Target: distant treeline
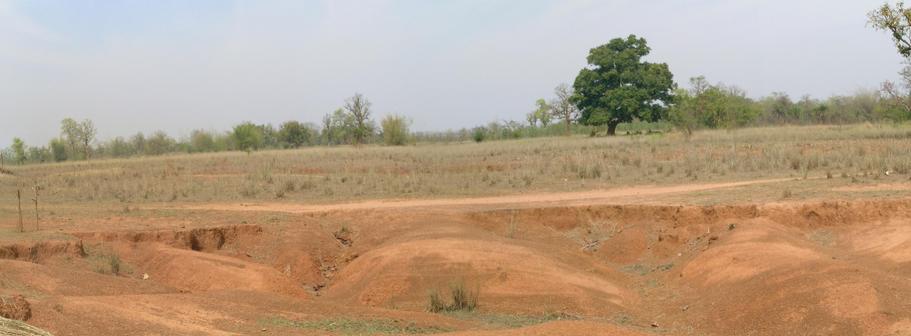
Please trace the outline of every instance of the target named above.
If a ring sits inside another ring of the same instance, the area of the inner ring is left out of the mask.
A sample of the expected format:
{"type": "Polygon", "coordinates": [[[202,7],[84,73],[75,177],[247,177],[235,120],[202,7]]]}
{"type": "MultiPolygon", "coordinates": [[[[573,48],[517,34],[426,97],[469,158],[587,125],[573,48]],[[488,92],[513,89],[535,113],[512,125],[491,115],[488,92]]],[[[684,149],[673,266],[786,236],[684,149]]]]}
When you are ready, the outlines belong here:
{"type": "MultiPolygon", "coordinates": [[[[575,109],[561,115],[557,105],[566,103],[557,98],[548,102],[540,98],[524,122],[502,121],[472,128],[437,132],[410,132],[410,120],[403,116],[391,115],[382,119],[378,125],[370,118],[370,102],[358,93],[346,102],[345,106],[323,117],[321,124],[287,121],[277,126],[244,122],[227,131],[194,130],[187,136],[175,138],[162,131],[98,141],[92,120],[76,121],[70,118],[61,121],[61,135],[43,146],[29,145],[15,137],[12,146],[2,151],[4,164],[24,164],[100,158],[121,158],[139,156],[154,156],[172,153],[195,153],[297,148],[312,146],[356,145],[367,144],[401,145],[431,142],[474,142],[565,135],[569,134],[596,135],[605,131],[603,127],[580,124],[575,109]]],[[[619,133],[638,133],[667,132],[674,128],[687,133],[702,128],[732,128],[750,126],[794,124],[842,124],[863,122],[902,121],[909,119],[909,113],[900,105],[876,91],[861,91],[851,96],[837,96],[822,100],[805,97],[795,100],[781,92],[756,100],[748,98],[743,90],[730,86],[708,84],[703,77],[691,79],[691,89],[678,89],[675,95],[675,104],[668,109],[663,121],[623,123],[618,128],[619,133]]],[[[557,90],[558,96],[569,87],[562,84],[557,90]]]]}
{"type": "Polygon", "coordinates": [[[877,91],[867,91],[861,90],[852,95],[844,96],[835,96],[822,100],[804,96],[796,100],[784,93],[775,93],[757,100],[749,99],[745,92],[737,87],[721,84],[713,85],[708,83],[703,76],[690,79],[690,89],[677,89],[674,96],[674,103],[668,110],[666,118],[678,129],[688,133],[700,128],[735,128],[749,126],[780,125],[841,124],[887,121],[899,122],[908,120],[911,115],[911,110],[905,108],[900,99],[883,95],[877,91]]]}

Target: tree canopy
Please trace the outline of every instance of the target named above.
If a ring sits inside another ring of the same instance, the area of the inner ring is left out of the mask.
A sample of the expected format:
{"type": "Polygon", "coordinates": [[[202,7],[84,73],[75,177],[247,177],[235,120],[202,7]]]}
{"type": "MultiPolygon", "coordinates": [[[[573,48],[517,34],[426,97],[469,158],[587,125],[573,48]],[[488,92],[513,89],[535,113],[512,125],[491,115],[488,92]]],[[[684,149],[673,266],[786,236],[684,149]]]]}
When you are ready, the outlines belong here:
{"type": "Polygon", "coordinates": [[[613,39],[609,43],[592,49],[587,59],[589,66],[581,70],[574,82],[575,93],[573,100],[581,112],[580,120],[583,124],[599,126],[607,125],[609,135],[615,134],[616,126],[623,122],[630,122],[636,119],[647,121],[657,121],[665,115],[667,107],[671,104],[675,85],[667,64],[646,62],[641,59],[651,53],[645,39],[630,35],[626,39],[620,38],[613,39]]]}
{"type": "Polygon", "coordinates": [[[370,120],[370,116],[371,112],[370,108],[372,103],[359,93],[355,93],[355,95],[346,100],[344,109],[350,116],[353,123],[352,135],[355,145],[363,144],[367,138],[373,134],[374,128],[370,120]]]}
{"type": "Polygon", "coordinates": [[[249,151],[259,149],[263,143],[263,134],[258,126],[250,122],[244,122],[234,127],[232,136],[238,149],[249,151]]]}
{"type": "Polygon", "coordinates": [[[894,7],[887,3],[868,14],[870,24],[876,29],[886,31],[890,33],[899,53],[906,58],[911,57],[911,8],[905,8],[904,2],[897,2],[894,7]]]}
{"type": "Polygon", "coordinates": [[[292,148],[298,148],[306,144],[310,143],[313,136],[314,130],[303,123],[296,121],[287,121],[281,125],[278,134],[279,140],[283,147],[292,148]]]}

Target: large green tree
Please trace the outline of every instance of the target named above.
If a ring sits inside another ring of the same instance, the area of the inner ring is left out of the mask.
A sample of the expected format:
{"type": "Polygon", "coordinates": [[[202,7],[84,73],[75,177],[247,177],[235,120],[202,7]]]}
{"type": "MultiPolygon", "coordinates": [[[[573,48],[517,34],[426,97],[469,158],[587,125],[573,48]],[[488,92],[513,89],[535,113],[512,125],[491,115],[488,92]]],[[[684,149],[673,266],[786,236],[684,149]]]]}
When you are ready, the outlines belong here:
{"type": "Polygon", "coordinates": [[[591,49],[587,59],[589,66],[581,70],[574,82],[575,93],[573,100],[581,112],[580,121],[586,125],[607,126],[607,135],[614,135],[617,125],[623,122],[630,122],[636,119],[648,121],[657,121],[664,117],[667,107],[671,104],[675,85],[667,64],[646,62],[642,59],[651,52],[645,39],[631,35],[626,38],[613,39],[607,44],[591,49]]]}

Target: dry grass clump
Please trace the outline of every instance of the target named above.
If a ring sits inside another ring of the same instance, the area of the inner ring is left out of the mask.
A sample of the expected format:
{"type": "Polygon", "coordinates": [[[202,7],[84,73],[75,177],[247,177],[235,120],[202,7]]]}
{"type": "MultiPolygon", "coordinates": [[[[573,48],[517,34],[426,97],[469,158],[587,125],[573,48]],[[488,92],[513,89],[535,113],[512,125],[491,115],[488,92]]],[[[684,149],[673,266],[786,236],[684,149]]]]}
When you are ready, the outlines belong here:
{"type": "Polygon", "coordinates": [[[478,307],[478,301],[479,289],[468,289],[464,282],[457,282],[449,286],[448,300],[437,290],[429,292],[429,305],[428,310],[433,313],[448,312],[472,312],[478,307]]]}

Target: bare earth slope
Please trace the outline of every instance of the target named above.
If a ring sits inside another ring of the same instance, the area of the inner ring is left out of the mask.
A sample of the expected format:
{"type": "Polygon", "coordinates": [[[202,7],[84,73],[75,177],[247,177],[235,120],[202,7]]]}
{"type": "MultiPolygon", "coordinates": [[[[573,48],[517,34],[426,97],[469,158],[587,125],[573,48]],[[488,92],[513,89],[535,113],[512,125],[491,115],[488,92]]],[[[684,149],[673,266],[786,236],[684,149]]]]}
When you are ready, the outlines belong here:
{"type": "Polygon", "coordinates": [[[100,230],[96,227],[70,227],[61,232],[72,238],[0,245],[0,296],[23,294],[33,307],[29,323],[59,335],[131,334],[230,335],[234,334],[297,335],[445,334],[450,335],[911,335],[911,200],[900,198],[870,200],[693,206],[662,202],[656,197],[786,182],[778,179],[730,183],[631,188],[599,191],[438,200],[382,201],[333,205],[269,204],[187,204],[167,207],[169,211],[205,212],[198,227],[160,230],[170,224],[150,222],[150,229],[100,230]],[[478,294],[479,308],[472,312],[428,313],[429,292],[447,293],[456,284],[478,294]],[[244,219],[228,225],[220,222],[233,216],[244,219]],[[220,224],[207,227],[205,218],[217,218],[220,224]]]}

